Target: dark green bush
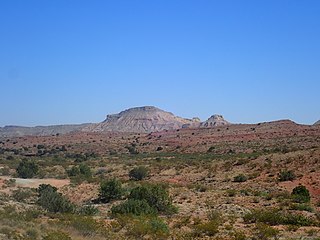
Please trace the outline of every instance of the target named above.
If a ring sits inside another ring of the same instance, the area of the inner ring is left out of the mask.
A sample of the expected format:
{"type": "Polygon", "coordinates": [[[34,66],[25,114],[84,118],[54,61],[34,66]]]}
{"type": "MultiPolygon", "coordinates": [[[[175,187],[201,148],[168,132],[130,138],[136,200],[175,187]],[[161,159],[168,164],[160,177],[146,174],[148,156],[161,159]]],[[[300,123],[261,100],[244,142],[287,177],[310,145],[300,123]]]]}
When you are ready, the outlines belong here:
{"type": "Polygon", "coordinates": [[[176,212],[176,210],[172,204],[172,200],[170,196],[169,195],[168,189],[163,185],[157,184],[144,184],[144,185],[136,187],[132,190],[129,196],[129,199],[140,200],[145,200],[149,205],[150,206],[156,209],[157,211],[168,214],[176,212]]]}
{"type": "Polygon", "coordinates": [[[57,188],[47,184],[41,184],[38,189],[38,195],[39,197],[37,203],[45,209],[50,212],[57,213],[57,212],[64,213],[69,213],[74,211],[75,207],[72,203],[61,194],[57,192],[57,188]]]}
{"type": "Polygon", "coordinates": [[[111,212],[112,210],[112,214],[116,215],[117,214],[123,214],[142,215],[152,215],[156,213],[157,211],[156,209],[150,206],[147,202],[148,201],[142,200],[129,199],[124,202],[118,205],[112,207],[111,212]]]}
{"type": "Polygon", "coordinates": [[[130,179],[137,180],[141,180],[147,177],[149,173],[148,169],[146,167],[142,166],[138,167],[136,167],[132,169],[129,173],[129,175],[130,179]]]}
{"type": "Polygon", "coordinates": [[[248,178],[243,174],[240,174],[234,177],[234,182],[243,182],[247,181],[248,178]]]}
{"type": "Polygon", "coordinates": [[[19,177],[24,178],[31,178],[37,174],[39,169],[37,164],[34,161],[24,160],[20,162],[16,170],[19,177]]]}
{"type": "Polygon", "coordinates": [[[295,179],[296,179],[296,177],[293,171],[291,170],[285,170],[281,171],[278,175],[279,182],[280,181],[291,181],[295,179]]]}
{"type": "Polygon", "coordinates": [[[104,203],[109,202],[113,200],[121,199],[122,196],[124,192],[122,185],[120,181],[115,179],[110,180],[101,182],[100,186],[99,195],[99,201],[104,202],[104,203]]]}
{"type": "Polygon", "coordinates": [[[299,203],[303,203],[310,202],[310,195],[309,191],[306,187],[301,185],[294,188],[291,194],[293,198],[294,201],[299,203]]]}

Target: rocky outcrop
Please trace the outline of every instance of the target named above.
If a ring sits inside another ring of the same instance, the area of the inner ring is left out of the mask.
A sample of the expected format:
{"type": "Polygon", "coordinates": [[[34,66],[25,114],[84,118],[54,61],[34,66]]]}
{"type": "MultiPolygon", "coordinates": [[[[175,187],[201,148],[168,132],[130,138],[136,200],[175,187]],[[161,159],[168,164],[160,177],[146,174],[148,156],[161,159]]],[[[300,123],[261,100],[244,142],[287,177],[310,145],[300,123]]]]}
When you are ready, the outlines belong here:
{"type": "Polygon", "coordinates": [[[209,119],[201,123],[200,126],[202,128],[207,128],[219,126],[230,125],[230,123],[224,119],[222,115],[212,115],[209,119]]]}
{"type": "Polygon", "coordinates": [[[316,122],[315,121],[314,125],[320,125],[320,120],[316,122]]]}
{"type": "Polygon", "coordinates": [[[147,133],[165,130],[181,129],[185,125],[191,124],[198,122],[198,118],[191,119],[187,119],[176,116],[173,114],[152,106],[145,106],[143,107],[137,107],[128,109],[117,114],[107,115],[106,120],[102,122],[97,124],[93,124],[83,129],[83,131],[98,132],[111,131],[124,132],[143,133],[147,133]]]}

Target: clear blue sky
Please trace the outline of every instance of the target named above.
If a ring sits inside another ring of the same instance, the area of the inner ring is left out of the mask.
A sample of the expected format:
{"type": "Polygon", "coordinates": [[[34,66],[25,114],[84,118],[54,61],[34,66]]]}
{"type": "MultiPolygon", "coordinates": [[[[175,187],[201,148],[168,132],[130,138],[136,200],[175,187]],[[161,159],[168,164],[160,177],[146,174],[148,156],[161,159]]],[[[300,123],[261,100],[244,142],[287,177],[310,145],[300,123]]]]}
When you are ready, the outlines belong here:
{"type": "Polygon", "coordinates": [[[106,114],[115,113],[130,107],[148,105],[154,105],[183,117],[199,116],[203,120],[215,113],[223,114],[228,121],[250,123],[289,118],[299,123],[311,124],[320,118],[320,1],[282,0],[257,1],[203,0],[130,0],[126,1],[70,0],[1,0],[0,5],[0,64],[1,102],[0,125],[42,125],[68,123],[97,122],[104,120],[106,114]]]}

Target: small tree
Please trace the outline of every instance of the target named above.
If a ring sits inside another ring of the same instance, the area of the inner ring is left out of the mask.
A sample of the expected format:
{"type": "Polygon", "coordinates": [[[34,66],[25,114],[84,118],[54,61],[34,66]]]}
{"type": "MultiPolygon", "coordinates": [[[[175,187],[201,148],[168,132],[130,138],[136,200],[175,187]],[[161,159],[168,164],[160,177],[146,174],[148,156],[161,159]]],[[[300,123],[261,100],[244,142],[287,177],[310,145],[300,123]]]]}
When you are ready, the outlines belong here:
{"type": "Polygon", "coordinates": [[[115,179],[110,180],[106,181],[105,181],[100,184],[99,196],[99,200],[102,202],[110,202],[110,201],[119,199],[122,197],[123,193],[122,185],[120,181],[115,179]]]}
{"type": "Polygon", "coordinates": [[[34,161],[22,160],[24,161],[20,162],[16,170],[18,174],[19,177],[24,178],[31,178],[38,173],[38,166],[34,161]]]}
{"type": "Polygon", "coordinates": [[[148,169],[146,167],[142,166],[134,168],[129,172],[129,175],[130,179],[137,180],[138,180],[138,181],[143,179],[147,177],[149,173],[148,169]]]}
{"type": "Polygon", "coordinates": [[[301,185],[296,187],[295,187],[292,192],[292,194],[291,194],[294,200],[295,201],[301,203],[310,202],[310,195],[309,191],[305,186],[301,185]]]}

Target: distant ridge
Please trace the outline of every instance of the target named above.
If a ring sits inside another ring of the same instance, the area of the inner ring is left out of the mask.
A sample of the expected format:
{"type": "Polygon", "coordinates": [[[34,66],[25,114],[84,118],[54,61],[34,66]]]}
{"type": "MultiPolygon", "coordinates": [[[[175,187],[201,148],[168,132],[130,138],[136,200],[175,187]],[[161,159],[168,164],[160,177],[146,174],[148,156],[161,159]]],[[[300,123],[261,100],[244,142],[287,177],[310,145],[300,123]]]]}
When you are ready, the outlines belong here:
{"type": "Polygon", "coordinates": [[[0,137],[14,137],[27,136],[25,135],[32,136],[43,136],[60,134],[64,134],[81,130],[82,129],[91,124],[80,124],[76,125],[63,125],[41,126],[32,127],[12,126],[7,126],[0,128],[0,137]]]}
{"type": "Polygon", "coordinates": [[[320,125],[320,120],[316,122],[315,121],[314,125],[320,125]]]}

